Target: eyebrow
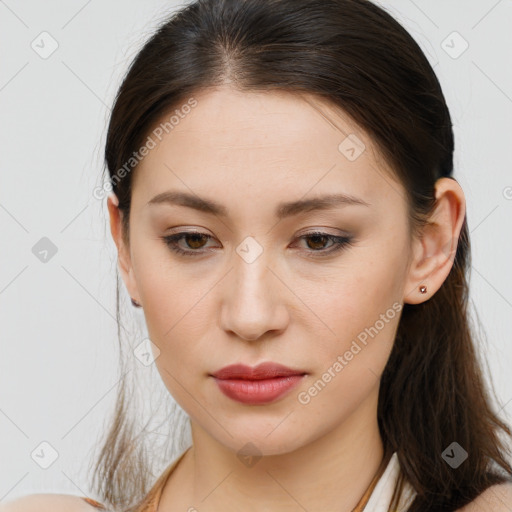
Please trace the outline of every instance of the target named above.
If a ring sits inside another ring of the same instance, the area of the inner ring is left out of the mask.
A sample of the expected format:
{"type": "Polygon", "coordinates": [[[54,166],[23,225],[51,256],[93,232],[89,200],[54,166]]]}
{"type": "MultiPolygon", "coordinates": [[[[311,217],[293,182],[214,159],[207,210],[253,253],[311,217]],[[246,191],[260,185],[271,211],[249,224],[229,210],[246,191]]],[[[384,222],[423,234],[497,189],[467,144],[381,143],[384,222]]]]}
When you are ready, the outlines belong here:
{"type": "MultiPolygon", "coordinates": [[[[327,210],[342,206],[350,205],[371,206],[371,204],[360,198],[350,195],[337,193],[339,194],[332,194],[289,202],[279,203],[275,211],[275,216],[280,219],[315,210],[327,210]]],[[[168,204],[182,206],[194,209],[205,213],[227,218],[229,215],[226,207],[210,199],[200,197],[196,195],[184,192],[174,191],[169,191],[159,194],[152,198],[146,205],[168,204]]]]}

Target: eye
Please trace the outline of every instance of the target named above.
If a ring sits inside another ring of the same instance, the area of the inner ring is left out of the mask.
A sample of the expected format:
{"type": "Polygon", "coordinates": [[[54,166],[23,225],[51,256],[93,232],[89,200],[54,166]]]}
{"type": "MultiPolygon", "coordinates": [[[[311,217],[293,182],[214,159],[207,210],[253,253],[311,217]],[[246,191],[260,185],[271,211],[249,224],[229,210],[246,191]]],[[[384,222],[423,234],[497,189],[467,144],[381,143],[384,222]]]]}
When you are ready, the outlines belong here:
{"type": "MultiPolygon", "coordinates": [[[[206,242],[213,237],[207,234],[198,232],[181,232],[175,234],[162,237],[166,245],[175,253],[186,256],[200,256],[206,252],[201,250],[206,242]],[[184,248],[179,246],[179,241],[186,240],[186,247],[184,248]]],[[[329,255],[342,249],[351,244],[353,237],[349,236],[339,236],[321,232],[311,232],[297,238],[300,240],[306,240],[311,239],[307,246],[316,248],[306,252],[311,253],[307,256],[320,256],[329,255]],[[322,249],[329,240],[333,244],[327,249],[322,249]]]]}
{"type": "Polygon", "coordinates": [[[203,243],[212,237],[206,234],[198,232],[182,232],[171,235],[162,237],[167,246],[175,253],[188,256],[193,256],[198,255],[197,249],[203,248],[203,243]],[[190,239],[191,243],[187,242],[187,246],[192,250],[183,249],[177,244],[183,239],[190,239]]]}
{"type": "Polygon", "coordinates": [[[329,255],[339,251],[347,246],[351,245],[353,237],[351,236],[339,236],[317,231],[318,232],[307,233],[298,238],[304,240],[305,240],[308,247],[315,247],[315,249],[309,252],[308,256],[312,257],[329,255]],[[322,249],[329,240],[332,244],[329,249],[322,249]],[[306,242],[309,238],[310,242],[306,242]]]}

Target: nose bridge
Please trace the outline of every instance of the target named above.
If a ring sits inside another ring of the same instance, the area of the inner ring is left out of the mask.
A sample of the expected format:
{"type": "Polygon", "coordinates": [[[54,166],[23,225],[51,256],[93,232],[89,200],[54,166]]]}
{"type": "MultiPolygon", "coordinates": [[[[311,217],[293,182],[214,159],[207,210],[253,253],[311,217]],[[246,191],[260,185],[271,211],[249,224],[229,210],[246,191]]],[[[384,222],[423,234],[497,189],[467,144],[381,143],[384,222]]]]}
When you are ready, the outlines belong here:
{"type": "Polygon", "coordinates": [[[280,301],[279,281],[268,267],[268,261],[263,251],[255,258],[246,258],[247,252],[243,252],[244,247],[241,243],[237,253],[242,249],[242,255],[236,254],[233,262],[234,268],[224,297],[222,311],[222,325],[224,329],[232,331],[241,338],[253,340],[258,338],[269,330],[278,330],[283,328],[286,317],[284,305],[280,301]]]}
{"type": "Polygon", "coordinates": [[[236,247],[233,264],[234,264],[234,277],[236,284],[236,290],[240,292],[240,299],[249,300],[258,297],[266,301],[271,297],[265,297],[266,292],[269,292],[271,287],[270,278],[273,277],[268,268],[270,253],[262,244],[261,237],[259,243],[253,236],[248,236],[236,247]]]}
{"type": "Polygon", "coordinates": [[[260,299],[266,302],[270,299],[270,291],[271,285],[269,282],[269,278],[272,274],[267,267],[267,261],[263,256],[259,256],[255,261],[248,262],[239,257],[235,264],[234,278],[237,284],[236,289],[240,295],[238,299],[248,301],[246,300],[260,299]]]}

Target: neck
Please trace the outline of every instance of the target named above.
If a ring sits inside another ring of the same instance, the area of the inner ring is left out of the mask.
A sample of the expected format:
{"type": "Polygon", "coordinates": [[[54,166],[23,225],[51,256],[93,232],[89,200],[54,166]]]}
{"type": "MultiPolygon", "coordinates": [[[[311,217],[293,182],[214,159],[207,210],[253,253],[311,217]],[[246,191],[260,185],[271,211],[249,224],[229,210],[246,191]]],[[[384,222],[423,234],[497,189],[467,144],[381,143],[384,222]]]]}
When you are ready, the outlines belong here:
{"type": "MultiPolygon", "coordinates": [[[[191,422],[193,446],[183,459],[182,477],[174,480],[174,488],[181,493],[184,510],[199,510],[206,512],[221,510],[227,512],[243,510],[248,512],[264,510],[270,512],[295,512],[301,508],[310,512],[332,510],[343,512],[352,512],[361,500],[376,475],[384,455],[384,448],[378,427],[376,411],[377,407],[378,385],[366,400],[341,423],[320,437],[290,452],[263,456],[253,465],[247,466],[241,463],[236,452],[220,443],[198,426],[195,422],[191,422]]],[[[171,491],[163,489],[162,506],[167,502],[176,504],[176,500],[171,500],[171,491]]]]}

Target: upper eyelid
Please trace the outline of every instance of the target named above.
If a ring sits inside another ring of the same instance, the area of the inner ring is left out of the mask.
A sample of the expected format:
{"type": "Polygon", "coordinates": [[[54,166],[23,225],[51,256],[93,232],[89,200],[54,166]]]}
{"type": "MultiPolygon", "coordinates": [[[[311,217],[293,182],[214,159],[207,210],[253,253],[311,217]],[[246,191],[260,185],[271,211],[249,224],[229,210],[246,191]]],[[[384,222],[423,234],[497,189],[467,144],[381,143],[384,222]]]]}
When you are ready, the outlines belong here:
{"type": "MultiPolygon", "coordinates": [[[[335,228],[311,227],[313,228],[305,228],[305,231],[298,232],[295,236],[298,237],[305,236],[309,236],[317,234],[328,236],[348,237],[352,236],[348,231],[338,230],[338,232],[333,233],[327,230],[335,228]]],[[[183,228],[177,228],[182,231],[176,231],[166,232],[164,236],[185,235],[189,234],[194,235],[194,234],[199,235],[206,236],[212,238],[216,238],[215,236],[208,233],[195,228],[188,230],[183,231],[183,228]]]]}
{"type": "MultiPolygon", "coordinates": [[[[319,236],[323,236],[336,243],[336,240],[344,239],[352,241],[354,236],[346,233],[342,234],[335,234],[319,229],[313,229],[296,235],[295,239],[300,239],[308,237],[319,236]]],[[[200,231],[193,230],[191,231],[180,231],[162,236],[163,239],[173,238],[175,244],[184,239],[188,235],[192,235],[205,236],[208,240],[215,239],[216,241],[216,237],[200,231]]],[[[187,251],[194,252],[200,252],[201,249],[196,250],[192,249],[186,249],[187,251]]]]}

